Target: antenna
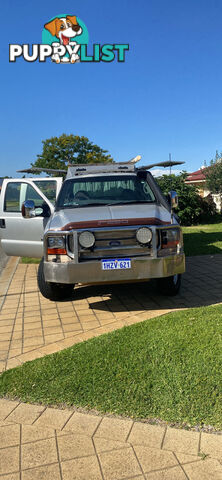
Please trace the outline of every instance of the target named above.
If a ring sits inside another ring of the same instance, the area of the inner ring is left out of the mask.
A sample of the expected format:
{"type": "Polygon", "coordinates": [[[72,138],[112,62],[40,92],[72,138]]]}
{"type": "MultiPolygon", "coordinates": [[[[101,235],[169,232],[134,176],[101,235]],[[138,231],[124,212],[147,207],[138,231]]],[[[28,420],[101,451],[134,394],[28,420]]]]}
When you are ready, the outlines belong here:
{"type": "MultiPolygon", "coordinates": [[[[172,175],[171,177],[172,170],[172,166],[171,153],[169,153],[169,157],[170,171],[170,191],[172,191],[172,175]]],[[[173,212],[174,214],[173,210],[172,205],[172,199],[171,201],[171,224],[173,224],[173,212]]]]}
{"type": "MultiPolygon", "coordinates": [[[[172,190],[172,175],[171,177],[172,168],[171,161],[172,163],[171,157],[171,153],[169,153],[169,157],[170,169],[170,190],[172,190]]],[[[171,206],[171,225],[173,222],[173,212],[172,203],[171,206]]]]}
{"type": "Polygon", "coordinates": [[[172,165],[171,160],[171,153],[169,153],[169,157],[170,169],[170,176],[171,174],[171,169],[172,165]]]}

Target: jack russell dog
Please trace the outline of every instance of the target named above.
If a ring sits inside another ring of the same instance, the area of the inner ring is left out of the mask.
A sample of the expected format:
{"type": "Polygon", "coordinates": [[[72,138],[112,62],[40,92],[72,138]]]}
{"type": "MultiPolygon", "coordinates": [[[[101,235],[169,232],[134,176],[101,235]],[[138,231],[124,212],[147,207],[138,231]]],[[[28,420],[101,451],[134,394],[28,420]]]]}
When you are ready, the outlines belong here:
{"type": "MultiPolygon", "coordinates": [[[[60,61],[67,63],[68,62],[74,63],[79,61],[79,57],[77,53],[79,46],[76,42],[71,42],[70,39],[82,33],[82,27],[78,24],[76,16],[67,15],[66,17],[62,18],[55,18],[43,26],[50,32],[52,36],[56,36],[60,40],[60,44],[65,46],[69,45],[73,47],[71,52],[70,59],[64,55],[61,60],[60,54],[56,53],[51,57],[56,63],[60,63],[60,61]]],[[[53,43],[52,46],[57,46],[59,43],[53,43]]]]}

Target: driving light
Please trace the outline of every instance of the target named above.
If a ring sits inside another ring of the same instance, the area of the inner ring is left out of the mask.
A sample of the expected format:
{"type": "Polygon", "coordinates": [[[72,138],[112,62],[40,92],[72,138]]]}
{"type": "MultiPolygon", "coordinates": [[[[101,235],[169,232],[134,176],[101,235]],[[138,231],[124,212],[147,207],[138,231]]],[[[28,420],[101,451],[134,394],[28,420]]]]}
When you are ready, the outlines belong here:
{"type": "Polygon", "coordinates": [[[138,242],[145,245],[149,243],[151,243],[150,242],[152,238],[152,232],[149,228],[145,227],[141,227],[143,228],[139,228],[136,233],[136,238],[138,242]]]}
{"type": "Polygon", "coordinates": [[[81,246],[81,247],[85,248],[89,248],[93,247],[93,246],[95,242],[95,237],[93,233],[89,231],[85,231],[81,233],[80,232],[79,238],[79,242],[81,246]]]}

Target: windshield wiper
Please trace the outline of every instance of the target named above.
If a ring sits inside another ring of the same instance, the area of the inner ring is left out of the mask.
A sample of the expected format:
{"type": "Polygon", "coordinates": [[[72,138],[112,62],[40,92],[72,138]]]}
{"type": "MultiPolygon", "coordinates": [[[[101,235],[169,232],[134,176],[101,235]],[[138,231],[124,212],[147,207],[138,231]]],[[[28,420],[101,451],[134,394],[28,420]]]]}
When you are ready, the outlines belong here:
{"type": "Polygon", "coordinates": [[[155,201],[138,200],[128,200],[130,201],[125,201],[115,202],[107,204],[109,206],[122,205],[127,204],[131,204],[148,203],[155,203],[155,201]]]}
{"type": "Polygon", "coordinates": [[[111,206],[120,205],[131,204],[150,203],[154,203],[154,201],[138,200],[131,200],[127,201],[122,201],[109,203],[95,202],[86,204],[78,205],[65,205],[57,207],[60,209],[66,209],[81,208],[97,206],[111,206]]]}
{"type": "Polygon", "coordinates": [[[110,204],[107,203],[94,202],[92,203],[78,205],[74,204],[76,205],[67,205],[59,206],[58,208],[62,209],[73,208],[80,208],[94,206],[106,206],[110,204]]]}

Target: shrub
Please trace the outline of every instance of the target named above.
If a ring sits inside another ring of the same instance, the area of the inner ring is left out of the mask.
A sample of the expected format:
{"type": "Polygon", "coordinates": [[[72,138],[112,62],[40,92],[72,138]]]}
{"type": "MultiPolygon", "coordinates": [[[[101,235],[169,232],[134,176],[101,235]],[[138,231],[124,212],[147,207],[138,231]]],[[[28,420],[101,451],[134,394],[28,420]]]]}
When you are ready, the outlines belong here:
{"type": "Polygon", "coordinates": [[[175,213],[178,215],[181,224],[185,226],[188,225],[192,225],[204,222],[209,222],[213,220],[216,213],[216,207],[211,196],[204,198],[200,197],[197,188],[193,185],[189,185],[185,183],[185,181],[188,173],[184,172],[177,176],[173,174],[169,175],[164,175],[160,177],[156,178],[156,180],[161,189],[163,193],[167,196],[170,190],[174,190],[178,193],[179,201],[179,206],[175,213]]]}

